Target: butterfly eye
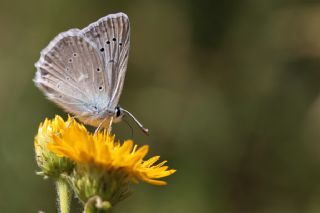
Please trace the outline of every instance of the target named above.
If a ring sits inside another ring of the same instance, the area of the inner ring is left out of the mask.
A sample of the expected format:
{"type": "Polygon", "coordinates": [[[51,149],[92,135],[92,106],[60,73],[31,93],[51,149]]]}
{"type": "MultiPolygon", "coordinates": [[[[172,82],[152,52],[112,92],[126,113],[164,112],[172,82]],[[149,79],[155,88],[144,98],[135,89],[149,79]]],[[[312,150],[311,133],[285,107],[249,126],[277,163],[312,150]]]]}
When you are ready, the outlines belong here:
{"type": "Polygon", "coordinates": [[[103,52],[104,50],[104,48],[101,48],[100,51],[103,52]]]}
{"type": "Polygon", "coordinates": [[[115,111],[116,117],[119,117],[121,115],[121,111],[119,107],[116,107],[115,111]]]}

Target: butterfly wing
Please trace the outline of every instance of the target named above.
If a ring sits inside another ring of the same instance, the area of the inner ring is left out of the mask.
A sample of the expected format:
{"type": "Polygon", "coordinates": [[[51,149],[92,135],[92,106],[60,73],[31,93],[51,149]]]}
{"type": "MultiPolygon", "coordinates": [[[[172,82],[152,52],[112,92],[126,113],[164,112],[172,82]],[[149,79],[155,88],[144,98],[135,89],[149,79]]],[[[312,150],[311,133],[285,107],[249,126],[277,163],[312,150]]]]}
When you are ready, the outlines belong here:
{"type": "Polygon", "coordinates": [[[42,90],[49,99],[66,110],[68,112],[80,117],[93,116],[100,109],[106,108],[107,105],[110,101],[110,97],[106,91],[106,89],[110,87],[104,76],[105,65],[101,56],[92,42],[83,36],[80,30],[76,29],[72,29],[68,31],[60,34],[53,40],[49,43],[48,47],[43,50],[39,60],[35,65],[37,69],[36,75],[34,79],[35,84],[42,90]]]}
{"type": "Polygon", "coordinates": [[[83,35],[95,44],[102,55],[105,68],[105,75],[104,79],[107,81],[108,89],[107,89],[110,100],[108,104],[108,109],[114,109],[118,104],[124,81],[127,68],[128,59],[130,44],[130,27],[129,20],[126,14],[122,13],[117,13],[106,16],[91,24],[87,27],[82,30],[83,35]]]}

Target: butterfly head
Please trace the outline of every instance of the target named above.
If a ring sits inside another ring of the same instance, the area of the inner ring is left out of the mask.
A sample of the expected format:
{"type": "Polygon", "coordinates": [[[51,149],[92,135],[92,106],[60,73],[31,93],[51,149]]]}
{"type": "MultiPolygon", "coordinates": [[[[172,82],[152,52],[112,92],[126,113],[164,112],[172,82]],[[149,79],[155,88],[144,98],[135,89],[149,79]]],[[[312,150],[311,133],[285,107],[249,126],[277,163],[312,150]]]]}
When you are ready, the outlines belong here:
{"type": "Polygon", "coordinates": [[[113,118],[114,120],[112,121],[116,123],[121,121],[124,115],[124,112],[118,105],[115,109],[113,117],[115,118],[113,118]]]}

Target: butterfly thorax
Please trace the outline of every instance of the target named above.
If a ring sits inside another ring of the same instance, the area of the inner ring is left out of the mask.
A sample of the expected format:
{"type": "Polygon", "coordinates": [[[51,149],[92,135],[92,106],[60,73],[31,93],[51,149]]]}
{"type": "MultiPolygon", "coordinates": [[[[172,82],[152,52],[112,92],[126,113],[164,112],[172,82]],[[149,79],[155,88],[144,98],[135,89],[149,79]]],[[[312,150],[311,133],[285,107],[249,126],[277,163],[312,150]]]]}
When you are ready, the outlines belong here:
{"type": "Polygon", "coordinates": [[[83,113],[82,112],[80,116],[77,116],[78,119],[84,123],[89,125],[97,127],[100,125],[103,127],[108,127],[111,120],[112,118],[112,123],[116,123],[120,121],[121,121],[122,115],[120,116],[117,110],[118,108],[118,107],[114,109],[104,108],[106,109],[98,109],[92,112],[83,113]]]}

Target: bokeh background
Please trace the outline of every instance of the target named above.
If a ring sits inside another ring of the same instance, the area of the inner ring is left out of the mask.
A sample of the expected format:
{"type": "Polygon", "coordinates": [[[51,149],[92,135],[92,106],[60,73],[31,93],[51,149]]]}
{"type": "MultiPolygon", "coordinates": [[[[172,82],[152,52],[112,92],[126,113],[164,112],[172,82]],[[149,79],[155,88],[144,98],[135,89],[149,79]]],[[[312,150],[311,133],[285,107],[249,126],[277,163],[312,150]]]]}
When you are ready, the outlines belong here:
{"type": "MultiPolygon", "coordinates": [[[[34,63],[39,59],[39,53],[55,35],[74,27],[82,28],[101,17],[111,13],[122,11],[129,15],[132,29],[131,48],[127,75],[120,104],[135,114],[152,132],[148,138],[135,127],[133,138],[137,144],[150,144],[151,155],[156,154],[169,161],[170,166],[177,169],[177,173],[166,179],[170,184],[165,187],[157,187],[142,183],[133,187],[133,195],[115,207],[114,212],[170,212],[179,213],[194,212],[209,213],[214,212],[229,213],[320,213],[320,11],[320,2],[309,0],[202,0],[195,1],[143,0],[12,0],[8,1],[0,0],[0,206],[1,212],[56,212],[54,183],[35,175],[37,168],[34,157],[33,138],[41,121],[46,117],[52,118],[56,114],[67,115],[47,100],[31,81],[35,72],[34,63]]],[[[118,136],[122,139],[131,138],[131,130],[124,122],[114,126],[118,136]]],[[[81,212],[75,200],[73,212],[81,212]]]]}

